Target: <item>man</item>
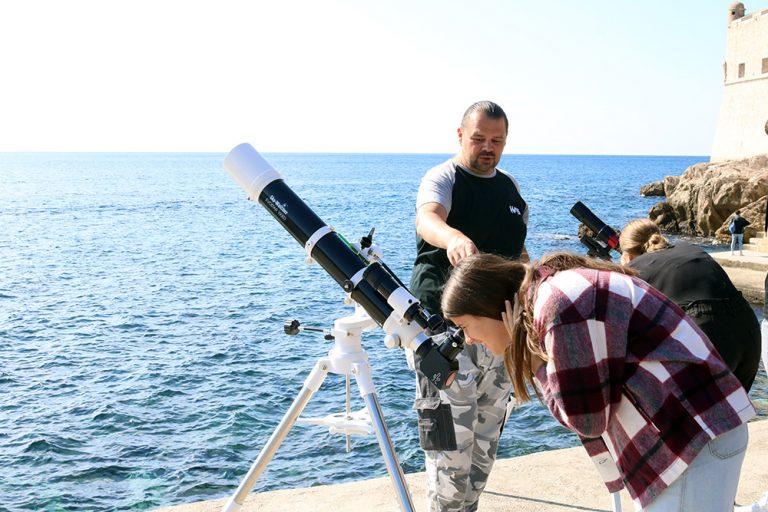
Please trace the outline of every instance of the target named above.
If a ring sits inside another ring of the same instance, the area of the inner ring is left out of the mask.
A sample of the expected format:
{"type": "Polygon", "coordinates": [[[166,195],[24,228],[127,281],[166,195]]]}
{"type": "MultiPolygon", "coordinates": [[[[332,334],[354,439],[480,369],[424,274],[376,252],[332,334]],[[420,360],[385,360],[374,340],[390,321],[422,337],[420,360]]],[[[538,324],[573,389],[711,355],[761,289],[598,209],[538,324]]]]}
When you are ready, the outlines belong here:
{"type": "MultiPolygon", "coordinates": [[[[480,251],[529,260],[524,245],[527,232],[528,209],[512,176],[496,168],[501,158],[508,132],[508,120],[500,106],[487,100],[473,104],[467,110],[457,131],[461,151],[454,158],[428,171],[421,181],[417,197],[416,229],[417,235],[417,253],[411,281],[411,291],[430,312],[439,312],[440,296],[450,267],[465,257],[480,251]]],[[[428,510],[432,512],[477,511],[479,497],[483,490],[494,461],[510,395],[511,384],[501,357],[495,357],[480,344],[466,346],[458,358],[459,374],[448,390],[438,392],[417,370],[417,397],[415,407],[418,413],[421,445],[424,450],[428,482],[427,491],[428,510]]]]}
{"type": "Polygon", "coordinates": [[[743,257],[743,240],[744,228],[751,223],[739,215],[741,210],[737,210],[734,215],[734,217],[729,226],[729,230],[732,232],[731,251],[731,255],[734,255],[735,246],[738,245],[739,255],[743,257]]]}

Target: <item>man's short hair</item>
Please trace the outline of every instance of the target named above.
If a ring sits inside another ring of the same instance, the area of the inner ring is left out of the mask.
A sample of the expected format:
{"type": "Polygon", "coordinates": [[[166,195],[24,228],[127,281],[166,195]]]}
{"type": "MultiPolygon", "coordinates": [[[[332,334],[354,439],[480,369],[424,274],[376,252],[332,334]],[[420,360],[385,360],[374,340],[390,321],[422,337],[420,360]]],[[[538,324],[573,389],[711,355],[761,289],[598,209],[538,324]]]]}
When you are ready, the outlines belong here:
{"type": "Polygon", "coordinates": [[[509,125],[507,116],[501,107],[496,103],[489,101],[480,101],[471,105],[465,112],[462,119],[461,126],[464,127],[467,121],[474,112],[479,112],[491,119],[503,119],[505,123],[505,130],[508,132],[509,125]]]}

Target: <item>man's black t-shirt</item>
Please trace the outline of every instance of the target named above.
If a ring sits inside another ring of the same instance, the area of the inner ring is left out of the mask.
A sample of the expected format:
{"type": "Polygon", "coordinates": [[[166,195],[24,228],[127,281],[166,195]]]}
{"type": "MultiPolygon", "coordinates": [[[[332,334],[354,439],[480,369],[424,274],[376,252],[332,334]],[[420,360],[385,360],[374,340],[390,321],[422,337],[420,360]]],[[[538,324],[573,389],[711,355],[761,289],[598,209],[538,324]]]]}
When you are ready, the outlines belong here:
{"type": "MultiPolygon", "coordinates": [[[[437,188],[434,181],[440,181],[443,188],[450,186],[450,200],[447,206],[448,211],[447,224],[468,236],[480,251],[518,259],[522,252],[527,233],[527,206],[513,177],[499,170],[489,177],[475,175],[453,161],[449,161],[429,171],[422,181],[419,194],[422,201],[426,196],[429,203],[430,193],[423,194],[424,189],[437,188]]],[[[435,247],[417,235],[417,255],[414,265],[410,290],[431,312],[439,312],[440,296],[450,268],[446,250],[435,247]]],[[[446,205],[436,194],[434,201],[446,205]]]]}

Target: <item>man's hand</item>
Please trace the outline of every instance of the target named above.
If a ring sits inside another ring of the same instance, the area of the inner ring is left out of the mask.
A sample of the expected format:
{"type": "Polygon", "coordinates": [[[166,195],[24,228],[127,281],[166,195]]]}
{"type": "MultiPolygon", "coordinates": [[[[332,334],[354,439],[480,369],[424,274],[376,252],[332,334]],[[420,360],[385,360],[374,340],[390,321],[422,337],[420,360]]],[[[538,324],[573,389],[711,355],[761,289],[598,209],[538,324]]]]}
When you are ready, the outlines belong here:
{"type": "Polygon", "coordinates": [[[450,239],[446,249],[447,256],[452,266],[455,266],[459,262],[466,257],[479,252],[472,240],[462,234],[459,234],[454,236],[450,239]]]}
{"type": "Polygon", "coordinates": [[[437,203],[428,203],[423,205],[417,210],[416,219],[416,231],[425,241],[436,247],[445,249],[450,263],[455,266],[460,260],[472,254],[479,252],[473,241],[460,231],[447,224],[448,213],[444,207],[437,203]]]}

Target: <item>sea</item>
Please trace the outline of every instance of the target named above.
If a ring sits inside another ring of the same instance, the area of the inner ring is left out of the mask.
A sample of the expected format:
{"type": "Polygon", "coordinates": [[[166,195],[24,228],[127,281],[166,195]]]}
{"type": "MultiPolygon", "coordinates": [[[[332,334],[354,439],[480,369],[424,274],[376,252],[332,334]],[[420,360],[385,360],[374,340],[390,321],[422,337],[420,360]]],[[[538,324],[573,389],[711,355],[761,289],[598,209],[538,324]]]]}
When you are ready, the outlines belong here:
{"type": "MultiPolygon", "coordinates": [[[[318,265],[306,264],[304,250],[258,202],[251,201],[223,170],[224,153],[0,153],[0,511],[93,511],[138,510],[231,496],[298,393],[311,368],[332,346],[321,333],[305,330],[294,336],[285,335],[284,322],[296,319],[304,326],[324,329],[353,312],[340,286],[318,265]]],[[[388,268],[407,283],[415,253],[414,203],[423,172],[451,157],[445,154],[264,154],[286,182],[322,220],[352,242],[372,231],[388,268]]],[[[669,175],[679,175],[691,164],[708,161],[707,156],[593,156],[505,154],[499,166],[515,175],[531,211],[527,247],[533,259],[556,249],[586,253],[577,236],[578,221],[568,212],[580,200],[606,223],[619,228],[633,218],[644,217],[658,198],[640,197],[639,186],[669,175]]],[[[349,453],[343,436],[316,425],[295,425],[255,486],[252,492],[327,484],[387,476],[376,436],[353,436],[349,453]]],[[[385,348],[383,331],[375,328],[362,336],[383,414],[405,473],[424,470],[413,409],[414,379],[401,350],[385,348]]],[[[539,403],[529,403],[517,409],[506,422],[498,454],[503,458],[577,445],[576,437],[557,424],[539,403]]],[[[331,374],[308,404],[304,417],[320,417],[345,411],[345,379],[331,374]]],[[[751,393],[762,417],[768,416],[768,379],[762,367],[751,393]]],[[[364,406],[354,382],[350,406],[356,411],[364,406]]]]}

